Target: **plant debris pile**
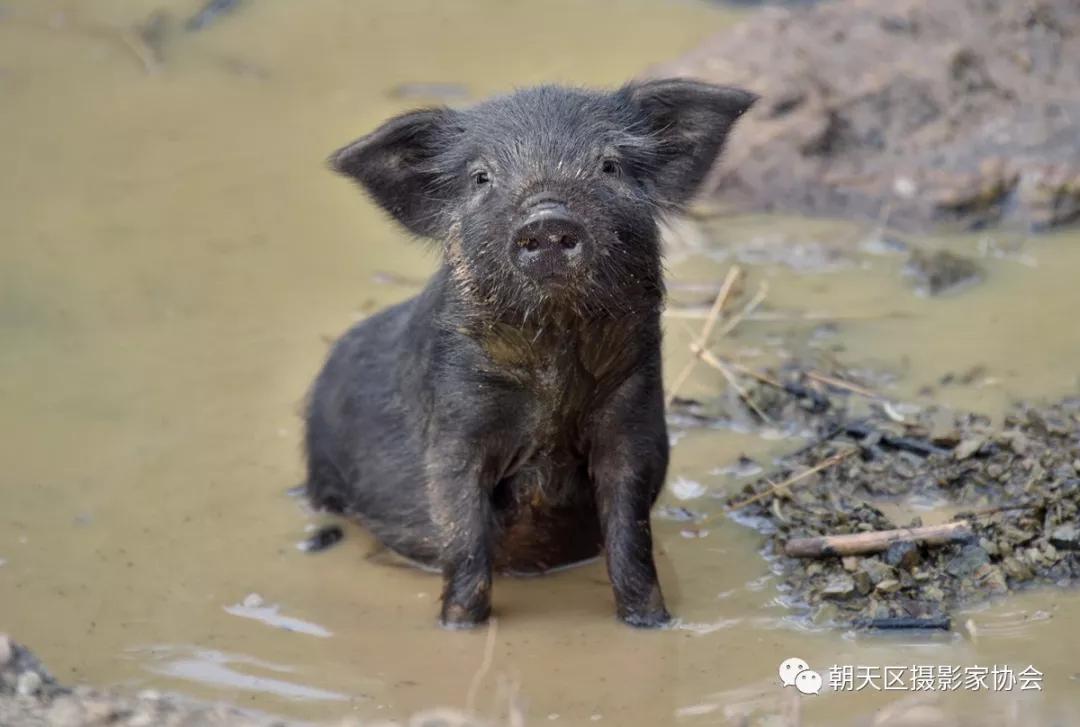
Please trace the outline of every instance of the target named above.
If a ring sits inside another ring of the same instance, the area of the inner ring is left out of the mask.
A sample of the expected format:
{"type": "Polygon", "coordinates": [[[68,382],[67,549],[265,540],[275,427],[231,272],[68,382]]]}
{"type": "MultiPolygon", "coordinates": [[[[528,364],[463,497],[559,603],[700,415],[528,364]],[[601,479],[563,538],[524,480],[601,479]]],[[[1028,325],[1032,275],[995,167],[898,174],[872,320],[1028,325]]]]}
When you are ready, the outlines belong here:
{"type": "MultiPolygon", "coordinates": [[[[773,563],[789,606],[806,608],[816,624],[945,624],[953,610],[1018,588],[1039,585],[1067,586],[1080,582],[1080,398],[1071,398],[1048,406],[1016,405],[997,427],[986,416],[950,413],[934,408],[899,413],[895,406],[872,402],[856,415],[855,397],[817,386],[803,373],[791,370],[775,376],[782,388],[762,383],[747,393],[769,417],[812,436],[812,444],[783,459],[778,470],[747,485],[728,500],[735,519],[768,535],[765,554],[773,563]],[[911,508],[936,521],[964,520],[970,523],[971,537],[935,546],[917,542],[894,542],[883,552],[806,559],[786,556],[785,545],[794,538],[843,535],[923,526],[923,517],[911,517],[911,508]]],[[[706,424],[705,404],[681,400],[675,407],[675,415],[706,424]]],[[[715,421],[738,419],[730,412],[715,421]]]]}

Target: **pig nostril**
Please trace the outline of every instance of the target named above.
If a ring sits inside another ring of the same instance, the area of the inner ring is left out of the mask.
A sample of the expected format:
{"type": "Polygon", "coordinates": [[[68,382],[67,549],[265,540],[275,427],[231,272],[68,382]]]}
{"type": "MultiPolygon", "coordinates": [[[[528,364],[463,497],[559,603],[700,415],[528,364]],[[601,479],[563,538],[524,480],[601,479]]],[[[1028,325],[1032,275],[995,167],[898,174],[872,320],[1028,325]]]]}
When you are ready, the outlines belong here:
{"type": "Polygon", "coordinates": [[[525,250],[530,252],[534,252],[539,249],[540,245],[538,240],[535,238],[526,238],[521,241],[520,244],[525,250]]]}
{"type": "Polygon", "coordinates": [[[571,250],[575,248],[577,244],[576,238],[570,235],[562,235],[559,240],[559,244],[563,250],[571,250]]]}

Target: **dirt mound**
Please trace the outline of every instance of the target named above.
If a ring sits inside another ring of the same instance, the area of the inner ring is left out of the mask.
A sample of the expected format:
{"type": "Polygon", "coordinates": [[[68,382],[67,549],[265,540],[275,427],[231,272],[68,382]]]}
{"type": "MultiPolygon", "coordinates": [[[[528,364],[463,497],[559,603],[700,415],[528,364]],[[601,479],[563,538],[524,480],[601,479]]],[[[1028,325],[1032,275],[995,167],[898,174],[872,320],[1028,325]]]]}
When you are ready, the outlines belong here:
{"type": "Polygon", "coordinates": [[[1022,3],[1005,0],[902,0],[888,4],[866,0],[840,0],[811,7],[764,9],[681,58],[650,71],[649,75],[682,75],[749,87],[764,96],[755,109],[742,120],[729,143],[726,162],[714,177],[714,191],[723,202],[745,208],[790,210],[820,214],[887,218],[895,226],[913,228],[944,222],[974,227],[1011,218],[1026,227],[1048,228],[1080,218],[1080,62],[1080,5],[1072,0],[1036,0],[1022,3]]]}
{"type": "MultiPolygon", "coordinates": [[[[831,625],[911,626],[947,627],[953,611],[1013,590],[1033,586],[1068,586],[1080,582],[1080,401],[1074,397],[1049,406],[1018,405],[998,427],[980,415],[947,413],[932,407],[914,411],[879,402],[855,407],[851,398],[818,386],[795,371],[771,373],[787,390],[763,384],[748,392],[757,410],[793,429],[812,433],[812,443],[782,461],[778,469],[746,486],[727,501],[734,519],[767,535],[764,552],[780,576],[785,600],[793,607],[806,609],[816,623],[831,625]],[[859,554],[818,553],[816,557],[790,557],[795,539],[862,534],[926,526],[918,512],[955,524],[959,535],[943,543],[900,542],[859,554]]],[[[750,408],[740,413],[715,414],[718,421],[739,421],[754,415],[750,408]]],[[[675,410],[702,419],[702,406],[683,402],[675,410]]]]}

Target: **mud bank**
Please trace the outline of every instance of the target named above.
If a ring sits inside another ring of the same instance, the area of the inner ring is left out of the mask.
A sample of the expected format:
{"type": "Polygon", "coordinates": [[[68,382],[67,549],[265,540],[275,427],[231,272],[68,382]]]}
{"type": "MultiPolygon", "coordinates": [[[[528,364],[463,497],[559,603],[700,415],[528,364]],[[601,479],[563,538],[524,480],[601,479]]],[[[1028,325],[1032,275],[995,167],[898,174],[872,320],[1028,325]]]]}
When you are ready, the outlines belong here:
{"type": "MultiPolygon", "coordinates": [[[[195,700],[145,690],[135,696],[83,687],[68,688],[60,684],[27,648],[0,633],[0,725],[7,727],[131,727],[153,725],[157,727],[288,727],[290,723],[262,715],[243,712],[227,705],[202,703],[195,700]]],[[[450,710],[436,710],[416,715],[406,722],[364,722],[370,727],[477,727],[482,724],[450,710]]],[[[351,718],[337,723],[338,727],[362,727],[362,723],[351,718]]]]}
{"type": "Polygon", "coordinates": [[[866,389],[839,377],[792,369],[767,375],[783,388],[765,383],[747,392],[747,401],[733,398],[709,410],[698,403],[680,402],[683,413],[710,425],[762,415],[810,438],[810,443],[727,499],[730,515],[767,536],[763,553],[781,578],[782,599],[820,625],[884,628],[950,628],[953,612],[1026,587],[1073,587],[1080,579],[1080,398],[1071,398],[1046,406],[1018,404],[998,424],[981,415],[943,411],[935,406],[917,408],[850,392],[866,389]],[[906,539],[863,552],[839,552],[831,545],[815,552],[791,546],[799,539],[827,537],[846,546],[886,531],[934,526],[950,532],[955,522],[957,536],[935,544],[906,539]]]}
{"type": "Polygon", "coordinates": [[[894,3],[842,0],[810,7],[762,9],[744,23],[719,34],[681,58],[653,68],[648,75],[684,75],[752,88],[764,97],[729,141],[726,161],[714,178],[714,198],[727,206],[883,219],[900,228],[925,228],[942,223],[971,228],[1007,220],[1025,228],[1044,229],[1077,220],[1080,209],[1080,65],[1068,60],[1080,57],[1080,6],[1070,0],[1039,0],[1035,2],[904,0],[894,3]]]}

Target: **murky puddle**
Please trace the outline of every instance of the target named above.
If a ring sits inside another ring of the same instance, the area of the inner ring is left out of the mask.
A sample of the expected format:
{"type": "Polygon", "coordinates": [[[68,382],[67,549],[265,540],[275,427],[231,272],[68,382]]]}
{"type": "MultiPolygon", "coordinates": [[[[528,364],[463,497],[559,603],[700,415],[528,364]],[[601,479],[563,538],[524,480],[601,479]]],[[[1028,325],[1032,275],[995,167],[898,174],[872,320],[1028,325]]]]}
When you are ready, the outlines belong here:
{"type": "MultiPolygon", "coordinates": [[[[968,614],[977,635],[859,637],[809,629],[782,606],[755,534],[723,517],[717,498],[740,481],[720,471],[745,454],[763,460],[796,444],[727,431],[678,431],[667,503],[710,513],[701,529],[658,518],[661,575],[680,629],[642,634],[615,623],[604,568],[597,563],[546,578],[497,581],[494,659],[474,687],[487,633],[447,633],[434,628],[438,578],[371,558],[372,542],[352,527],[343,546],[313,558],[294,548],[310,519],[284,491],[301,477],[299,404],[333,337],[358,316],[410,294],[435,262],[320,163],[328,152],[398,110],[446,97],[453,101],[543,80],[612,85],[690,45],[733,19],[713,6],[665,0],[440,3],[433,0],[361,4],[335,0],[252,2],[198,34],[169,31],[156,61],[124,31],[152,10],[143,2],[26,2],[0,4],[0,407],[0,627],[36,648],[64,681],[153,686],[305,719],[398,715],[436,704],[463,706],[472,688],[480,712],[500,711],[515,694],[533,723],[725,724],[746,714],[767,724],[796,698],[777,684],[776,667],[796,655],[813,665],[1033,665],[1045,674],[1042,692],[955,691],[945,697],[946,710],[1030,724],[1080,710],[1073,635],[1080,629],[1080,600],[1075,593],[1030,592],[968,614]]],[[[1030,240],[1019,255],[985,257],[986,283],[942,300],[917,297],[899,275],[902,257],[865,253],[866,227],[774,218],[736,218],[708,226],[708,248],[684,241],[674,246],[670,261],[676,303],[704,305],[733,260],[748,270],[747,286],[768,285],[765,304],[715,347],[751,366],[804,346],[827,346],[840,361],[895,373],[888,395],[915,402],[928,384],[938,402],[997,413],[1013,397],[1057,396],[1077,389],[1080,240],[1075,232],[1030,240]],[[939,385],[943,375],[985,367],[970,384],[939,385]]],[[[805,723],[832,724],[870,716],[921,695],[868,689],[802,698],[805,723]]],[[[692,309],[668,317],[668,371],[681,369],[696,320],[692,309]]],[[[974,255],[995,245],[970,236],[917,241],[974,255]]],[[[720,375],[702,366],[683,391],[702,396],[724,385],[720,375]]],[[[165,6],[177,27],[198,3],[176,1],[165,6]]]]}

